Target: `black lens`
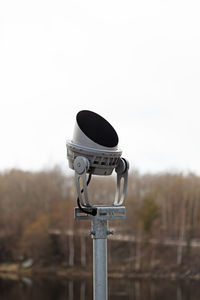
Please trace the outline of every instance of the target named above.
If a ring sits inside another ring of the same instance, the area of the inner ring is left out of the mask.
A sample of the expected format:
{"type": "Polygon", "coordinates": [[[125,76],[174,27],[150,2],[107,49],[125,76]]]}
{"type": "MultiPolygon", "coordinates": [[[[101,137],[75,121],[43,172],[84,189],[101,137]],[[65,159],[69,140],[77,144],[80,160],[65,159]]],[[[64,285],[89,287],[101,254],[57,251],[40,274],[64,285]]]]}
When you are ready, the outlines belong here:
{"type": "Polygon", "coordinates": [[[118,136],[115,130],[108,121],[107,122],[104,118],[97,114],[91,111],[85,110],[78,112],[76,119],[79,126],[83,133],[94,142],[100,145],[107,147],[113,147],[117,146],[118,142],[118,136]]]}

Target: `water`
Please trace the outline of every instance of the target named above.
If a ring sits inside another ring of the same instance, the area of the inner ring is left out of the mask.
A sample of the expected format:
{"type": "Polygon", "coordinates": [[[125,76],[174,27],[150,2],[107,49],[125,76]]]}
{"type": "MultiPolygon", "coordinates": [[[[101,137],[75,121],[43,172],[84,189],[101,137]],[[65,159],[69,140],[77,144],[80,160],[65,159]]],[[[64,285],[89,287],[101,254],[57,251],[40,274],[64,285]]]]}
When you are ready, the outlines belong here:
{"type": "MultiPolygon", "coordinates": [[[[83,280],[71,280],[61,279],[50,277],[52,278],[35,278],[31,279],[27,278],[21,278],[20,280],[12,279],[0,279],[0,300],[12,300],[14,299],[23,300],[92,300],[92,287],[91,280],[87,279],[83,280]]],[[[157,280],[159,281],[131,280],[119,280],[109,279],[109,300],[184,300],[196,300],[200,299],[200,283],[191,281],[185,282],[173,282],[157,280]]]]}

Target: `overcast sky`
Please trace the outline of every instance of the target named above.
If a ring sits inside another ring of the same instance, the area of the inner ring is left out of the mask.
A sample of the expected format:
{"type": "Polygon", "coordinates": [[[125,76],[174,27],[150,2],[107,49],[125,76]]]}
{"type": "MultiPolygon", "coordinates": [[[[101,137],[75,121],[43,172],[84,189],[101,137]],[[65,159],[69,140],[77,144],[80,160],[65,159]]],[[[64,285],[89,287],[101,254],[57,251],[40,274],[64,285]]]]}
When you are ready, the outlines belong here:
{"type": "Polygon", "coordinates": [[[62,1],[40,0],[31,1],[25,0],[0,0],[0,170],[16,167],[28,170],[37,170],[58,164],[67,169],[66,156],[66,140],[72,137],[76,113],[83,109],[93,110],[107,119],[114,127],[118,133],[123,155],[129,159],[132,167],[144,172],[158,172],[167,170],[194,171],[200,174],[200,19],[200,1],[168,0],[147,0],[133,1],[103,0],[99,1],[91,0],[66,0],[62,1]]]}

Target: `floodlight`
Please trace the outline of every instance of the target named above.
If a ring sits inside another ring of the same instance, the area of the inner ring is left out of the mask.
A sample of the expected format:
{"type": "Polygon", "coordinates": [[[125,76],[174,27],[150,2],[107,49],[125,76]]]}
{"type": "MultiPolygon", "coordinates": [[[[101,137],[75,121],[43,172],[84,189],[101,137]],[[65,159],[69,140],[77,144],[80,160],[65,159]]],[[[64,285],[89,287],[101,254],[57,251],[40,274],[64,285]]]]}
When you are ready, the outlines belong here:
{"type": "Polygon", "coordinates": [[[128,162],[123,158],[121,158],[122,151],[118,147],[118,136],[115,130],[109,122],[96,113],[88,110],[82,110],[77,114],[73,137],[73,139],[67,142],[67,156],[70,168],[75,170],[76,178],[76,184],[78,196],[81,204],[83,206],[91,207],[88,197],[86,177],[86,173],[97,175],[111,175],[115,168],[117,175],[117,190],[114,202],[114,205],[122,205],[126,194],[128,173],[128,162]],[[122,178],[124,178],[124,185],[121,197],[121,188],[120,183],[122,178]],[[81,181],[82,180],[84,199],[82,196],[81,181]]]}
{"type": "Polygon", "coordinates": [[[75,220],[86,220],[90,219],[92,224],[92,229],[90,233],[93,239],[93,270],[94,300],[107,300],[107,235],[114,233],[108,230],[108,221],[123,219],[126,217],[126,209],[122,205],[127,191],[128,173],[129,165],[126,159],[121,157],[122,152],[118,147],[118,136],[115,130],[108,121],[96,113],[88,110],[82,110],[77,114],[73,137],[72,140],[67,141],[67,156],[70,168],[75,171],[75,179],[77,192],[78,196],[77,200],[78,208],[75,208],[75,220]],[[92,205],[89,200],[87,187],[93,175],[107,176],[112,174],[114,169],[117,174],[117,190],[112,205],[108,205],[105,198],[103,206],[92,205]]]}

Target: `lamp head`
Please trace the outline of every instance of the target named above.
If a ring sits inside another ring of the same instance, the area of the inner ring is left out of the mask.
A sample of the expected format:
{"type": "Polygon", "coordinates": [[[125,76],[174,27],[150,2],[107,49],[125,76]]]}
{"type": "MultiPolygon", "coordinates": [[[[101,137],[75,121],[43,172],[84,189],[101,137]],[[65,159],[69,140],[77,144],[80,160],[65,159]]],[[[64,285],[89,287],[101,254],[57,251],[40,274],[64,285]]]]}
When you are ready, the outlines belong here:
{"type": "Polygon", "coordinates": [[[74,161],[78,156],[82,156],[88,159],[89,163],[88,173],[99,175],[110,175],[117,165],[122,152],[118,147],[118,136],[115,130],[109,122],[102,117],[96,113],[88,110],[82,110],[77,114],[73,137],[72,140],[67,141],[67,156],[70,168],[74,170],[74,161]]]}

